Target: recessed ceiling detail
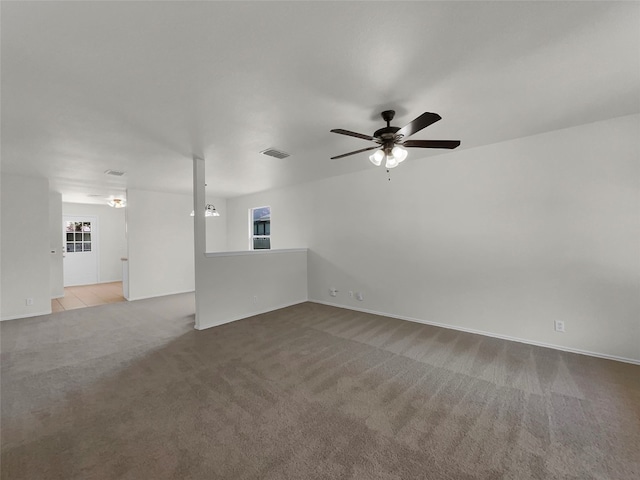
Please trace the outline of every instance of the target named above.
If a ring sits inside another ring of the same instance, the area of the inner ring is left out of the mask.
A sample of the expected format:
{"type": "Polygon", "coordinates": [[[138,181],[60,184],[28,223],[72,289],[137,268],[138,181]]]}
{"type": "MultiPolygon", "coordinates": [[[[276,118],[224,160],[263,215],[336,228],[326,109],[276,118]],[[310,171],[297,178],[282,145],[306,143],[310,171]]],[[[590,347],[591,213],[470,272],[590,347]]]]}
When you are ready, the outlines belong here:
{"type": "Polygon", "coordinates": [[[260,152],[260,153],[265,155],[270,156],[281,159],[291,156],[290,154],[274,148],[269,148],[267,149],[260,152]]]}
{"type": "Polygon", "coordinates": [[[125,173],[124,171],[119,171],[107,169],[104,173],[108,175],[118,176],[122,176],[126,174],[125,173]]]}

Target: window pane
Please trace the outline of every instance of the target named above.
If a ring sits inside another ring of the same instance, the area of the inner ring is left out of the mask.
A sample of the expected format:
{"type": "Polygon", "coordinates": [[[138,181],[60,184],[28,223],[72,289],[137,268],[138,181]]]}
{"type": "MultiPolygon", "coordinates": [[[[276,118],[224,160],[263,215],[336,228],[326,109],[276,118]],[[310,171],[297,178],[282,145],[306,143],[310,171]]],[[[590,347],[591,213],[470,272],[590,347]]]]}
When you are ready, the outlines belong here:
{"type": "Polygon", "coordinates": [[[83,246],[83,251],[88,252],[92,251],[91,250],[91,243],[84,243],[83,246]]]}
{"type": "Polygon", "coordinates": [[[254,238],[253,241],[253,246],[254,250],[263,249],[270,249],[270,238],[254,238]]]}
{"type": "Polygon", "coordinates": [[[251,209],[250,213],[251,213],[252,226],[249,230],[253,232],[252,244],[253,250],[266,249],[270,249],[270,207],[259,207],[251,209]]]}
{"type": "Polygon", "coordinates": [[[83,240],[86,241],[91,241],[91,233],[84,233],[83,236],[83,240]]]}
{"type": "Polygon", "coordinates": [[[76,233],[75,236],[75,240],[78,241],[82,241],[82,233],[76,233]]]}
{"type": "Polygon", "coordinates": [[[74,239],[74,233],[66,233],[66,239],[67,241],[71,241],[71,243],[74,239]]]}
{"type": "Polygon", "coordinates": [[[66,222],[65,231],[68,232],[73,232],[74,230],[74,222],[66,222]]]}
{"type": "Polygon", "coordinates": [[[82,229],[82,222],[75,222],[74,227],[74,229],[76,232],[80,232],[82,229]]]}
{"type": "Polygon", "coordinates": [[[91,230],[91,223],[89,222],[84,222],[82,227],[82,231],[86,232],[90,232],[91,230]]]}
{"type": "Polygon", "coordinates": [[[74,247],[74,243],[67,243],[67,248],[66,246],[67,252],[73,252],[75,251],[74,247]]]}
{"type": "Polygon", "coordinates": [[[253,222],[261,220],[263,221],[270,220],[270,207],[260,207],[262,208],[257,208],[253,210],[253,222]]]}

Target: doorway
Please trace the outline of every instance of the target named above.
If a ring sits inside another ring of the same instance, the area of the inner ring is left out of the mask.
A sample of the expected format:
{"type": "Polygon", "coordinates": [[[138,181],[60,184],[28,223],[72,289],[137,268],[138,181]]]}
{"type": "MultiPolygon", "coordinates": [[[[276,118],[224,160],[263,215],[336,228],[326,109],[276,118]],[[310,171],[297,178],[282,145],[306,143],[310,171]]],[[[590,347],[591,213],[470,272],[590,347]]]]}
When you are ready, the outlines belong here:
{"type": "Polygon", "coordinates": [[[98,227],[97,216],[63,216],[63,269],[64,287],[83,285],[98,284],[98,271],[99,265],[98,227]]]}
{"type": "Polygon", "coordinates": [[[51,304],[53,313],[68,310],[95,306],[126,301],[122,293],[122,282],[110,282],[95,285],[91,285],[68,287],[64,288],[64,296],[60,298],[52,299],[51,304]]]}

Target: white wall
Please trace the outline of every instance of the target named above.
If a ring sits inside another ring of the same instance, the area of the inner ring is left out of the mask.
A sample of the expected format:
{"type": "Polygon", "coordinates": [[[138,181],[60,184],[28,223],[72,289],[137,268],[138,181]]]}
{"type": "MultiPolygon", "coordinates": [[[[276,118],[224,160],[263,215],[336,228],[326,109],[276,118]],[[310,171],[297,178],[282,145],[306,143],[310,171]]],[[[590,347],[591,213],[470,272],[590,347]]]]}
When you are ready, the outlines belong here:
{"type": "Polygon", "coordinates": [[[49,192],[49,230],[50,252],[50,280],[51,298],[60,298],[64,296],[63,258],[63,243],[62,238],[63,234],[62,223],[62,195],[57,192],[49,192]]]}
{"type": "MultiPolygon", "coordinates": [[[[640,186],[640,140],[640,115],[633,115],[507,142],[420,159],[419,150],[411,150],[408,160],[392,172],[390,183],[383,168],[376,168],[298,186],[227,200],[228,249],[247,249],[247,211],[251,206],[272,205],[272,243],[274,248],[309,247],[309,299],[495,335],[602,355],[640,361],[640,186]],[[554,319],[566,322],[566,333],[553,332],[554,319]],[[349,290],[365,294],[362,303],[345,295],[349,290]],[[330,286],[341,290],[337,298],[329,297],[330,286]]],[[[367,161],[366,154],[348,161],[367,161]]]]}
{"type": "Polygon", "coordinates": [[[222,252],[227,250],[227,216],[226,199],[215,197],[207,197],[206,203],[212,203],[220,214],[218,217],[206,217],[205,221],[206,227],[206,252],[222,252]]]}
{"type": "MultiPolygon", "coordinates": [[[[122,281],[122,271],[121,258],[127,256],[127,242],[125,232],[125,209],[117,209],[106,205],[70,203],[64,202],[62,206],[63,216],[97,216],[98,226],[99,270],[99,283],[122,281]]],[[[62,217],[59,224],[62,225],[62,217]]]]}
{"type": "Polygon", "coordinates": [[[0,218],[2,234],[0,274],[0,286],[2,302],[0,309],[0,319],[4,320],[51,313],[49,215],[49,185],[46,179],[3,174],[1,181],[1,214],[0,218]],[[26,298],[33,298],[33,306],[26,306],[26,298]]]}
{"type": "Polygon", "coordinates": [[[194,258],[194,231],[193,218],[189,215],[193,208],[193,197],[189,195],[181,195],[132,189],[127,192],[127,211],[129,282],[129,299],[133,300],[164,295],[193,291],[195,287],[194,258]]]}
{"type": "Polygon", "coordinates": [[[199,302],[196,329],[203,329],[303,302],[307,300],[307,251],[303,249],[292,251],[261,251],[224,254],[220,255],[210,254],[202,258],[202,266],[198,270],[197,283],[199,302]]]}
{"type": "Polygon", "coordinates": [[[204,253],[219,241],[219,246],[226,245],[226,240],[206,238],[213,234],[222,237],[222,233],[226,234],[226,203],[219,199],[205,198],[205,163],[203,159],[193,156],[193,203],[200,205],[210,201],[221,213],[220,217],[205,218],[202,211],[193,218],[193,252],[195,252],[195,300],[196,306],[195,329],[204,329],[306,301],[307,297],[307,249],[284,250],[204,253]],[[217,219],[225,219],[225,225],[210,223],[217,219]]]}

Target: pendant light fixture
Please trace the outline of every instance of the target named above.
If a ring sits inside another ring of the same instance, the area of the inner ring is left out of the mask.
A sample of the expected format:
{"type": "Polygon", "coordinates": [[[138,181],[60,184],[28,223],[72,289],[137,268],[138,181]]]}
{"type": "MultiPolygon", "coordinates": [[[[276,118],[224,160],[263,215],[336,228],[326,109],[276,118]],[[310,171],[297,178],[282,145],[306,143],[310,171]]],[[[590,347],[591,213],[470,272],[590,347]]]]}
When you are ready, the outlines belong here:
{"type": "MultiPolygon", "coordinates": [[[[205,217],[215,217],[220,216],[220,213],[218,212],[213,204],[206,204],[205,209],[205,217]]],[[[195,212],[193,210],[190,215],[191,217],[195,216],[195,212]]]]}

